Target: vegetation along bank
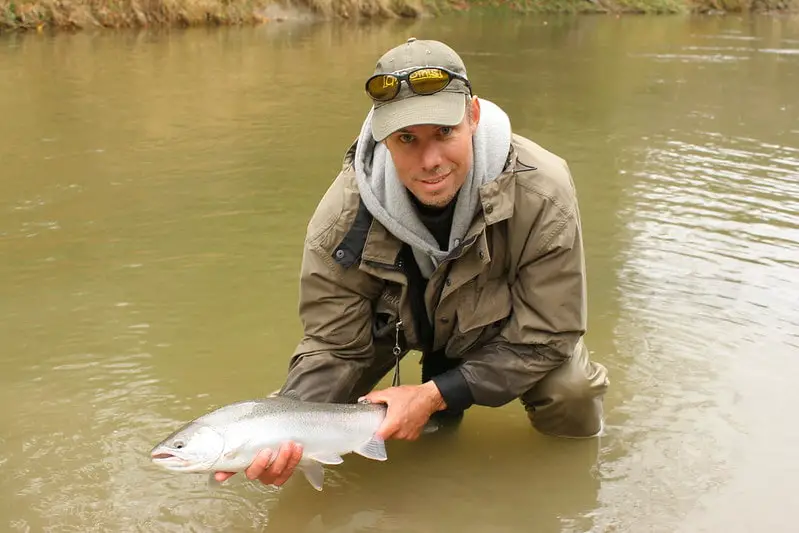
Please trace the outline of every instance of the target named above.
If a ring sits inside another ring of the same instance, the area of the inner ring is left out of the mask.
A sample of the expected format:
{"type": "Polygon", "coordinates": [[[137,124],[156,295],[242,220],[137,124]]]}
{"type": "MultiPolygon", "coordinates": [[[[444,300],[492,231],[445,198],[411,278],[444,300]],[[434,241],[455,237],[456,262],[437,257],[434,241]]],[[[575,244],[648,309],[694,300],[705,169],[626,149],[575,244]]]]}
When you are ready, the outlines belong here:
{"type": "Polygon", "coordinates": [[[125,28],[137,27],[258,24],[274,22],[297,15],[327,19],[415,17],[438,14],[447,11],[486,7],[524,12],[559,13],[741,13],[749,12],[792,11],[799,10],[799,0],[0,0],[0,31],[9,30],[79,29],[93,27],[125,28]]]}

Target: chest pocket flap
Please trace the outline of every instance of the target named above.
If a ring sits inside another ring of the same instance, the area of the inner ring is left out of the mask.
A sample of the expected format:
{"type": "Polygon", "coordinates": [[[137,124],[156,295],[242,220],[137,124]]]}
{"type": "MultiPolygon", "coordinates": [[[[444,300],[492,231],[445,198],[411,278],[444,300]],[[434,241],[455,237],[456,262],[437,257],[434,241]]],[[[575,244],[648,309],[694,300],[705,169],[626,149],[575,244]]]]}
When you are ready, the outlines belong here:
{"type": "Polygon", "coordinates": [[[457,326],[446,346],[446,352],[449,357],[458,358],[465,356],[467,352],[476,346],[489,342],[499,333],[510,315],[512,309],[511,292],[505,280],[492,280],[485,284],[482,289],[478,289],[473,282],[464,287],[457,308],[457,326]]]}
{"type": "Polygon", "coordinates": [[[496,279],[487,281],[481,288],[477,288],[474,281],[463,287],[457,310],[457,327],[459,331],[464,333],[475,329],[484,327],[506,319],[510,315],[512,308],[512,302],[510,289],[505,279],[496,279]]]}

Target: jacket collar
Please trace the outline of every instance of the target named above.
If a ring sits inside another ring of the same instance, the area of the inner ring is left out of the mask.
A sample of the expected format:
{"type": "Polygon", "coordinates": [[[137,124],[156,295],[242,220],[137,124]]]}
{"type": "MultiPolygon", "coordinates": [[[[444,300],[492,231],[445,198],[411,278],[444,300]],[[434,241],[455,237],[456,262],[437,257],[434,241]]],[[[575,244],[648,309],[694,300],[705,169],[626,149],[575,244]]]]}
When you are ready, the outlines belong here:
{"type": "Polygon", "coordinates": [[[492,225],[507,219],[513,215],[515,199],[515,177],[518,161],[515,147],[511,144],[505,166],[502,173],[494,180],[482,186],[479,190],[480,200],[482,207],[482,214],[486,225],[492,225]]]}

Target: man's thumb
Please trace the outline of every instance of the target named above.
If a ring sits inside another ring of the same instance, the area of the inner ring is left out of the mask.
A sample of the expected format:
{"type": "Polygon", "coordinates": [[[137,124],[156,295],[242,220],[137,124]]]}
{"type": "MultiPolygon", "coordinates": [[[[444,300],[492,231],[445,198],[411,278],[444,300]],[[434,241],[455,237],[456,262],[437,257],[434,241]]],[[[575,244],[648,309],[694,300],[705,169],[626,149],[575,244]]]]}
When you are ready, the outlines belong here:
{"type": "Polygon", "coordinates": [[[358,398],[358,403],[383,403],[388,404],[387,399],[383,395],[376,391],[373,391],[366,395],[358,398]]]}

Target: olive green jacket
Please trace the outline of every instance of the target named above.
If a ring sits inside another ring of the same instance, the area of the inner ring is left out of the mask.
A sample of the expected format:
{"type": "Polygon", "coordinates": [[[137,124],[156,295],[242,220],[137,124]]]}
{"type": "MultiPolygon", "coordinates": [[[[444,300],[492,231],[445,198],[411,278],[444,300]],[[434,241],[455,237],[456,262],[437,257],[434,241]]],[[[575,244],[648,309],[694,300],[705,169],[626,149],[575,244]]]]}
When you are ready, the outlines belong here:
{"type": "MultiPolygon", "coordinates": [[[[566,162],[529,140],[514,134],[503,174],[480,189],[480,208],[465,238],[431,276],[424,298],[433,331],[433,349],[463,361],[457,370],[468,386],[474,404],[499,407],[529,391],[544,375],[570,358],[586,329],[586,280],[580,218],[574,185],[566,162]]],[[[326,400],[331,383],[355,383],[374,362],[378,343],[393,345],[397,330],[401,330],[401,351],[420,348],[419,333],[414,331],[406,279],[400,257],[401,242],[370,216],[360,200],[353,164],[354,144],[345,156],[343,168],[318,205],[308,225],[301,268],[299,311],[304,335],[293,356],[285,391],[290,389],[307,399],[326,400]]]]}

